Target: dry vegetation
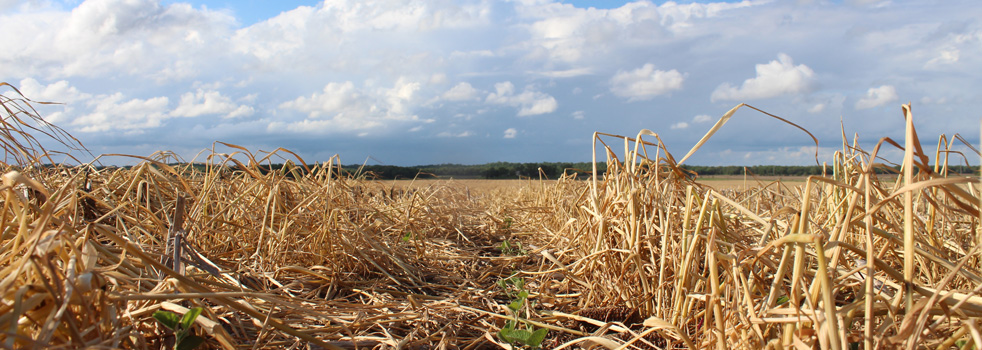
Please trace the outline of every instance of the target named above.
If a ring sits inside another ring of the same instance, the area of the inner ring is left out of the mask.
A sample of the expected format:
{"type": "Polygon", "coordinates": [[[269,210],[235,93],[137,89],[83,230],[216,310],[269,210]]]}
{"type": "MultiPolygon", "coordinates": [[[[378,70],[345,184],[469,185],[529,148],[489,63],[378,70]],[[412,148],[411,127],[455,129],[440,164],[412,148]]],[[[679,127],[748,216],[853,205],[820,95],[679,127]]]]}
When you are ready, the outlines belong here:
{"type": "MultiPolygon", "coordinates": [[[[37,119],[27,100],[3,97],[4,169],[0,218],[0,294],[0,344],[5,348],[157,348],[173,346],[174,334],[151,317],[159,309],[181,314],[196,306],[204,310],[193,326],[208,348],[402,348],[407,349],[528,347],[531,334],[544,335],[543,348],[671,349],[676,348],[921,348],[982,347],[978,320],[982,313],[978,182],[975,178],[946,177],[947,138],[933,155],[920,150],[907,105],[904,174],[887,183],[872,175],[879,146],[870,153],[844,143],[827,177],[812,177],[800,187],[775,183],[746,190],[715,190],[692,181],[661,143],[640,140],[658,136],[645,130],[635,138],[611,136],[598,140],[610,168],[606,176],[590,180],[526,181],[516,186],[472,191],[457,181],[429,182],[408,188],[337,175],[338,160],[310,166],[286,150],[258,154],[227,144],[228,154],[212,152],[204,160],[206,171],[165,165],[168,154],[156,154],[131,169],[96,169],[90,166],[39,167],[49,158],[32,133],[74,144],[71,138],[37,119]],[[271,160],[290,160],[301,166],[281,172],[263,173],[258,168],[271,160]],[[620,157],[605,143],[612,139],[625,145],[620,157]],[[45,125],[29,134],[24,128],[45,125]]],[[[741,106],[726,114],[701,144],[741,106]]],[[[903,147],[889,140],[880,145],[903,147]]]]}

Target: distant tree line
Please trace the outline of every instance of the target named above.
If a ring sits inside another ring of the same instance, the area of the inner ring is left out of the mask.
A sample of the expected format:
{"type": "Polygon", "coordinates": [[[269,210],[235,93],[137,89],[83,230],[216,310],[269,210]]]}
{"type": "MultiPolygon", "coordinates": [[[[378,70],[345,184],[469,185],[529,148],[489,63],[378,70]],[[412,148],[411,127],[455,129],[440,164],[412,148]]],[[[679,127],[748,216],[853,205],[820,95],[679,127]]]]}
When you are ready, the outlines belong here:
{"type": "MultiPolygon", "coordinates": [[[[418,175],[422,178],[433,177],[452,178],[517,179],[524,177],[531,178],[539,178],[540,174],[543,178],[555,179],[566,174],[584,176],[592,169],[592,163],[582,162],[577,163],[568,162],[520,163],[497,162],[485,164],[475,165],[445,164],[405,167],[381,165],[347,165],[343,167],[344,171],[353,174],[359,171],[367,176],[382,179],[412,179],[418,175]]],[[[598,171],[606,171],[606,164],[598,164],[598,171]]]]}
{"type": "MultiPolygon", "coordinates": [[[[774,165],[742,166],[697,166],[683,165],[682,168],[692,171],[701,176],[726,175],[738,175],[751,174],[763,176],[799,176],[822,175],[823,171],[822,166],[815,165],[813,166],[778,166],[774,165]]],[[[831,173],[831,168],[826,170],[831,173]]]]}
{"type": "MultiPolygon", "coordinates": [[[[370,165],[343,165],[340,172],[348,176],[361,177],[380,180],[426,178],[491,179],[502,179],[537,178],[557,179],[565,174],[576,175],[581,178],[589,176],[593,168],[592,162],[558,162],[524,163],[496,162],[477,165],[445,164],[414,166],[370,165]]],[[[823,167],[818,165],[808,166],[786,166],[770,165],[744,166],[712,166],[682,165],[682,169],[695,173],[700,176],[739,175],[750,174],[762,176],[806,176],[823,174],[823,167]]],[[[263,173],[274,171],[283,172],[290,177],[304,174],[304,167],[289,163],[285,164],[267,164],[258,166],[257,170],[263,173]]],[[[949,174],[979,174],[979,168],[975,166],[956,165],[947,167],[949,174]]],[[[875,170],[880,174],[900,173],[899,165],[891,167],[880,167],[875,170]]],[[[603,175],[607,169],[606,163],[597,163],[598,175],[603,175]]],[[[199,163],[191,164],[193,171],[205,171],[205,165],[199,163]]],[[[831,176],[832,168],[826,167],[825,172],[831,176]]],[[[230,171],[237,166],[229,166],[230,171]]]]}

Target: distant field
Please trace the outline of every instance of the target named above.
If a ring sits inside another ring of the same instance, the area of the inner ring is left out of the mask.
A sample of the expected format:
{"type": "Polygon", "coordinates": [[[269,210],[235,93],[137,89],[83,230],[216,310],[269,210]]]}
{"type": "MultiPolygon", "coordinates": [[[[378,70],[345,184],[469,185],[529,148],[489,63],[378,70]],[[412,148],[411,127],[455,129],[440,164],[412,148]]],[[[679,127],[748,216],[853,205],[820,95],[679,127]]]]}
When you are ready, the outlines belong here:
{"type": "Polygon", "coordinates": [[[745,178],[742,176],[707,176],[699,178],[699,182],[717,189],[746,189],[759,186],[765,186],[780,181],[787,185],[795,186],[804,184],[808,176],[758,176],[757,178],[749,177],[745,178]]]}
{"type": "MultiPolygon", "coordinates": [[[[540,184],[539,180],[497,180],[475,179],[426,179],[422,180],[380,180],[382,184],[393,185],[400,189],[420,189],[432,186],[459,186],[463,189],[469,189],[476,194],[501,189],[511,188],[533,184],[540,184]]],[[[763,176],[756,179],[750,178],[744,180],[743,176],[709,176],[700,178],[698,182],[717,189],[738,189],[769,185],[777,181],[781,181],[787,185],[803,185],[807,177],[801,176],[763,176]]],[[[544,183],[548,186],[553,184],[556,180],[545,180],[544,183]]]]}

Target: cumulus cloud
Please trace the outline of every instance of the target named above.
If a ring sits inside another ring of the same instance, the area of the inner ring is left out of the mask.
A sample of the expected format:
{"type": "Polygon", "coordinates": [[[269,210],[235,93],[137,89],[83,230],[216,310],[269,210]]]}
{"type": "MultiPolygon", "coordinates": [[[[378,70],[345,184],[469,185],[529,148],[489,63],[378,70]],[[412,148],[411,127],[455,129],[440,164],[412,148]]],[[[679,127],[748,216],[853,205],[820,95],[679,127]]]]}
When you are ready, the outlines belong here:
{"type": "Polygon", "coordinates": [[[891,85],[884,85],[882,86],[868,89],[866,96],[861,99],[855,104],[855,108],[859,110],[871,108],[884,105],[897,100],[898,96],[895,87],[891,85]]]}
{"type": "Polygon", "coordinates": [[[50,102],[60,103],[57,105],[34,105],[42,118],[51,123],[57,124],[61,124],[68,121],[76,112],[80,107],[84,108],[86,104],[81,102],[88,101],[93,98],[91,94],[82,92],[65,80],[61,80],[47,85],[42,84],[33,78],[26,78],[21,80],[19,89],[23,96],[33,101],[50,102]]]}
{"type": "Polygon", "coordinates": [[[290,101],[284,102],[278,106],[283,109],[290,109],[305,113],[311,118],[319,118],[325,115],[343,115],[356,118],[366,116],[370,108],[370,101],[364,97],[360,92],[356,90],[354,85],[351,81],[339,82],[330,82],[323,88],[322,93],[314,93],[309,96],[302,96],[290,101]]]}
{"type": "Polygon", "coordinates": [[[38,101],[63,103],[58,105],[38,105],[42,110],[41,116],[49,122],[59,124],[73,131],[85,133],[121,131],[127,134],[142,134],[144,129],[160,127],[165,121],[175,115],[169,112],[169,98],[165,96],[146,98],[128,98],[121,92],[94,95],[80,90],[64,79],[45,85],[32,78],[21,79],[20,91],[28,98],[38,101]]]}
{"type": "Polygon", "coordinates": [[[394,125],[393,122],[427,122],[412,113],[412,102],[415,98],[416,93],[420,88],[420,84],[401,77],[389,88],[368,89],[358,88],[350,81],[329,83],[319,92],[281,103],[278,108],[304,113],[307,119],[292,122],[283,120],[272,121],[267,129],[274,131],[281,130],[294,130],[309,133],[330,132],[334,133],[374,129],[394,125]]]}
{"type": "Polygon", "coordinates": [[[195,93],[188,92],[182,95],[179,104],[170,114],[179,117],[197,117],[203,115],[221,115],[225,118],[232,118],[252,115],[255,111],[251,106],[239,105],[233,102],[229,97],[222,95],[219,91],[198,89],[195,93]]]}
{"type": "Polygon", "coordinates": [[[703,114],[701,115],[697,115],[693,118],[693,122],[696,123],[704,123],[709,122],[713,120],[713,118],[708,115],[703,114]]]}
{"type": "Polygon", "coordinates": [[[448,101],[458,101],[473,100],[478,98],[479,91],[470,84],[466,82],[461,82],[442,94],[441,98],[448,101]]]}
{"type": "Polygon", "coordinates": [[[784,95],[801,93],[808,91],[811,87],[815,78],[814,70],[803,64],[795,66],[791,57],[782,53],[778,55],[778,59],[765,64],[759,64],[755,65],[756,77],[745,80],[740,87],[736,87],[727,82],[718,86],[711,95],[711,101],[730,100],[745,100],[770,98],[784,95]]]}
{"type": "Polygon", "coordinates": [[[90,0],[81,2],[71,11],[54,11],[49,6],[5,15],[0,30],[8,35],[3,52],[0,52],[0,75],[6,76],[24,74],[62,78],[79,76],[94,77],[110,74],[134,76],[162,81],[185,78],[198,73],[208,60],[202,59],[222,52],[225,40],[219,38],[229,33],[234,18],[225,13],[194,8],[184,3],[165,5],[153,0],[90,0]]]}
{"type": "Polygon", "coordinates": [[[417,91],[421,88],[421,84],[413,81],[405,77],[400,77],[391,89],[385,89],[384,92],[388,106],[388,117],[395,117],[404,115],[409,113],[410,108],[409,106],[413,100],[417,91]]]}
{"type": "Polygon", "coordinates": [[[679,122],[672,124],[670,127],[670,129],[674,130],[681,129],[685,129],[689,127],[689,124],[686,122],[679,122]]]}
{"type": "Polygon", "coordinates": [[[672,91],[681,89],[684,80],[684,76],[676,70],[665,71],[661,70],[656,70],[654,65],[649,63],[639,68],[629,71],[619,71],[614,77],[610,79],[610,88],[611,92],[618,96],[627,98],[631,101],[646,100],[668,93],[672,91]]]}
{"type": "Polygon", "coordinates": [[[517,130],[514,128],[509,128],[504,131],[504,135],[503,138],[508,139],[512,139],[516,137],[517,135],[517,130]]]}
{"type": "Polygon", "coordinates": [[[581,120],[585,118],[585,112],[581,110],[576,110],[578,111],[575,111],[570,115],[574,118],[572,119],[581,120]]]}
{"type": "Polygon", "coordinates": [[[79,101],[91,98],[90,94],[80,92],[76,87],[72,86],[65,80],[61,80],[51,84],[44,85],[32,78],[26,78],[21,80],[19,89],[26,98],[37,101],[64,103],[68,104],[79,101]]]}
{"type": "Polygon", "coordinates": [[[548,94],[539,91],[535,91],[531,86],[527,87],[521,94],[516,95],[514,85],[509,81],[499,83],[495,84],[495,92],[490,93],[485,100],[486,103],[505,105],[519,108],[518,116],[531,116],[552,113],[558,108],[558,103],[554,97],[548,94]]]}
{"type": "Polygon", "coordinates": [[[167,109],[169,101],[168,97],[157,97],[146,99],[127,99],[121,92],[110,95],[99,95],[90,102],[91,112],[73,120],[70,125],[76,126],[80,132],[104,132],[114,130],[121,130],[133,133],[142,133],[142,129],[157,127],[161,125],[162,121],[168,118],[167,109]]]}
{"type": "MultiPolygon", "coordinates": [[[[732,4],[723,2],[706,4],[697,3],[679,4],[670,1],[658,6],[646,1],[629,2],[617,8],[607,9],[582,9],[557,1],[529,1],[517,3],[515,7],[520,16],[534,21],[529,25],[524,25],[530,38],[520,45],[528,50],[526,58],[554,63],[571,64],[602,61],[605,56],[621,49],[619,42],[638,46],[651,45],[671,37],[674,33],[686,30],[702,19],[716,17],[727,10],[755,5],[755,2],[747,1],[732,4]]],[[[577,71],[566,71],[571,74],[577,71]]]]}

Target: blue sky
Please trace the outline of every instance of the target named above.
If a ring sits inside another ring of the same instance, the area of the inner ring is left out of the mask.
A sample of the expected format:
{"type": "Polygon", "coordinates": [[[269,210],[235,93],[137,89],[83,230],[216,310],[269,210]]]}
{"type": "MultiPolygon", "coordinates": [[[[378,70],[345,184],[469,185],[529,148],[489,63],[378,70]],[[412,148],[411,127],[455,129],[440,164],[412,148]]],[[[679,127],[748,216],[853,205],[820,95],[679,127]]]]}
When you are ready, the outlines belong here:
{"type": "MultiPolygon", "coordinates": [[[[645,128],[657,132],[673,154],[680,158],[729,109],[744,102],[795,122],[819,137],[822,162],[842,147],[840,122],[849,138],[870,149],[881,137],[903,138],[901,103],[912,102],[919,133],[929,149],[934,149],[938,136],[959,134],[978,145],[982,89],[982,8],[973,1],[822,0],[713,2],[623,1],[351,0],[326,2],[97,0],[59,2],[0,0],[0,29],[4,34],[0,55],[0,77],[34,100],[64,103],[38,107],[45,118],[71,132],[95,153],[149,154],[164,149],[190,160],[219,141],[240,145],[255,151],[287,148],[314,163],[338,154],[344,163],[360,163],[369,156],[387,165],[590,160],[594,131],[632,136],[645,128]]],[[[705,165],[814,164],[814,145],[805,133],[756,112],[742,110],[690,162],[705,165]]]]}

